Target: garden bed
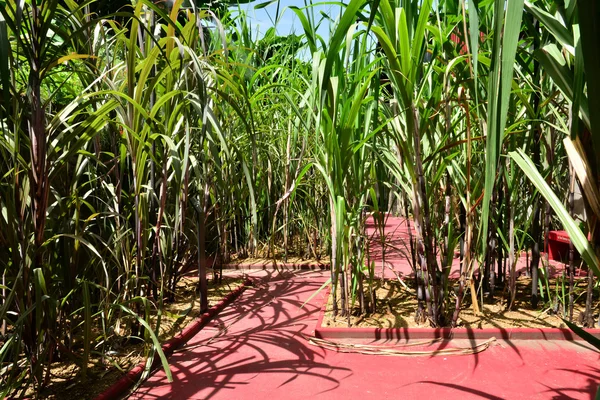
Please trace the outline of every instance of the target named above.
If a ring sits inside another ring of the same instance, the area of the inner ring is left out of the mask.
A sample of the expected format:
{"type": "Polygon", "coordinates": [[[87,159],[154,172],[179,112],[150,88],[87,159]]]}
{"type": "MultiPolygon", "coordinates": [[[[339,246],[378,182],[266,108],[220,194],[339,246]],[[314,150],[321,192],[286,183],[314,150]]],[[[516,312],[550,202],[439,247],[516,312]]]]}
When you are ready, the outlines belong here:
{"type": "MultiPolygon", "coordinates": [[[[124,343],[110,352],[103,360],[100,356],[91,357],[88,366],[88,378],[85,382],[80,379],[80,366],[74,362],[56,362],[52,364],[50,372],[51,376],[50,384],[40,393],[42,397],[49,399],[93,398],[106,390],[122,378],[127,371],[139,364],[145,359],[145,343],[124,343]]],[[[199,281],[197,277],[183,277],[178,283],[174,302],[165,304],[161,320],[159,339],[161,343],[169,342],[187,327],[192,325],[201,316],[198,296],[196,290],[199,281]]],[[[214,305],[243,285],[244,279],[240,278],[223,277],[221,285],[209,284],[208,289],[209,306],[214,305]]],[[[150,326],[156,326],[156,314],[150,317],[150,326]]],[[[26,393],[27,397],[34,395],[33,389],[29,389],[26,393]]]]}
{"type": "MultiPolygon", "coordinates": [[[[530,304],[530,280],[523,277],[517,280],[517,297],[511,311],[506,310],[506,294],[501,289],[497,291],[492,301],[487,301],[480,305],[481,311],[480,315],[475,315],[469,302],[470,296],[465,296],[456,328],[450,329],[451,312],[455,309],[452,303],[447,309],[448,327],[431,328],[429,324],[418,324],[415,320],[417,301],[414,290],[404,288],[398,281],[386,280],[382,283],[378,280],[376,284],[376,292],[377,304],[375,312],[361,316],[357,301],[353,306],[350,317],[337,315],[334,319],[332,311],[332,295],[328,293],[315,334],[320,337],[339,338],[343,337],[384,338],[450,337],[481,338],[496,336],[507,339],[577,339],[576,335],[572,334],[562,320],[563,314],[561,305],[555,313],[556,307],[540,303],[540,307],[533,310],[530,304]]],[[[583,312],[585,300],[580,296],[574,307],[574,321],[583,312]]],[[[585,280],[580,280],[576,286],[576,293],[584,291],[585,280]]],[[[591,329],[590,333],[600,333],[599,329],[591,329]]],[[[555,282],[551,280],[550,287],[554,286],[555,282]]]]}
{"type": "Polygon", "coordinates": [[[248,269],[262,269],[260,270],[279,269],[318,270],[329,269],[330,265],[328,256],[320,260],[303,258],[294,256],[295,257],[289,257],[285,260],[280,258],[272,259],[259,257],[237,258],[228,263],[222,265],[224,269],[233,269],[237,270],[248,269]]]}

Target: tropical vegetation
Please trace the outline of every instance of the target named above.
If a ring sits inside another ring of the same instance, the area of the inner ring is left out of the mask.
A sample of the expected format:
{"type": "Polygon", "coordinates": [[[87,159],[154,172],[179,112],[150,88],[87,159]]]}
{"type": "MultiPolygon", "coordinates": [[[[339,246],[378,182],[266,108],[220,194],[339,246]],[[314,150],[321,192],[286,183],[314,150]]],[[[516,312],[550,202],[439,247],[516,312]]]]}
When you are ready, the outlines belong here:
{"type": "Polygon", "coordinates": [[[134,1],[4,0],[0,2],[0,299],[0,396],[20,395],[29,387],[40,393],[49,382],[51,363],[67,359],[79,365],[80,380],[88,379],[88,361],[107,355],[119,340],[138,340],[147,343],[148,367],[157,356],[168,370],[157,336],[164,304],[171,301],[182,272],[198,267],[200,307],[206,310],[207,271],[235,257],[329,257],[335,312],[347,317],[355,303],[365,315],[375,308],[375,264],[370,258],[366,221],[371,217],[382,230],[385,212],[402,213],[412,222],[409,251],[418,301],[415,320],[434,326],[455,326],[467,298],[474,309],[503,287],[508,309],[514,307],[519,254],[530,251],[531,306],[550,308],[573,321],[576,251],[588,268],[584,326],[594,326],[593,294],[599,270],[600,166],[600,54],[600,7],[590,0],[564,1],[353,0],[340,6],[338,18],[316,13],[311,1],[290,9],[299,23],[297,33],[279,37],[275,27],[258,36],[241,9],[207,3],[134,1]],[[572,245],[560,292],[551,290],[544,247],[550,229],[568,230],[572,245]],[[448,279],[455,250],[461,251],[460,280],[448,279]],[[574,196],[582,192],[586,218],[574,219],[574,196]]]}

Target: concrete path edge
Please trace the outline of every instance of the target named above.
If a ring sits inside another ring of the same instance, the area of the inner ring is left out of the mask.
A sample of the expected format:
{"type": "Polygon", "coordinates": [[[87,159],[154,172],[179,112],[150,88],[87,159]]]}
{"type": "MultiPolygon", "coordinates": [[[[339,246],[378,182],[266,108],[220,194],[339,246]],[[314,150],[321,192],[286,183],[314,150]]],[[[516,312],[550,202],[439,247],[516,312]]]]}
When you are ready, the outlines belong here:
{"type": "MultiPolygon", "coordinates": [[[[241,295],[248,286],[252,286],[250,279],[246,279],[240,286],[225,296],[222,300],[212,307],[193,322],[188,325],[179,333],[161,346],[166,357],[168,357],[178,348],[185,344],[191,339],[209,322],[221,311],[241,295]]],[[[103,392],[96,397],[95,400],[111,400],[117,398],[122,395],[136,383],[144,371],[146,366],[146,360],[141,362],[103,392]]],[[[153,370],[160,365],[160,361],[157,356],[152,367],[153,370]]]]}
{"type": "MultiPolygon", "coordinates": [[[[391,340],[428,339],[489,339],[493,337],[503,340],[572,340],[584,340],[568,328],[486,328],[481,329],[463,328],[384,328],[358,327],[351,328],[333,327],[323,327],[322,323],[326,310],[331,288],[329,286],[325,293],[325,297],[314,332],[315,336],[322,339],[354,339],[391,340]]],[[[584,329],[589,333],[600,338],[600,329],[584,329]]]]}

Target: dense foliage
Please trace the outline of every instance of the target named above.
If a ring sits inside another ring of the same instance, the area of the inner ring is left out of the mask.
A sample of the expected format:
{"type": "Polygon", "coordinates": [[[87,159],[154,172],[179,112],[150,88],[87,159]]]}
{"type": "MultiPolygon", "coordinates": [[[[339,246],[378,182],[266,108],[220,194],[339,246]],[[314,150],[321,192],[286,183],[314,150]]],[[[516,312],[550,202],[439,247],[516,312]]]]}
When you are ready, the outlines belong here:
{"type": "MultiPolygon", "coordinates": [[[[412,261],[419,302],[416,319],[435,326],[456,324],[466,292],[473,308],[500,287],[506,288],[508,309],[514,305],[517,256],[531,248],[532,305],[560,303],[563,317],[572,318],[574,263],[570,262],[568,296],[552,297],[542,251],[549,228],[564,226],[589,269],[598,275],[600,142],[600,81],[598,8],[592,0],[559,2],[511,0],[470,2],[405,0],[349,1],[336,21],[316,16],[313,7],[292,8],[304,33],[281,38],[273,28],[258,40],[242,14],[230,15],[222,3],[218,19],[210,6],[181,9],[182,2],[96,2],[3,0],[0,25],[0,257],[1,286],[0,395],[7,396],[31,386],[40,391],[49,381],[49,364],[65,358],[80,364],[81,379],[87,379],[88,360],[103,356],[124,340],[144,340],[148,345],[148,357],[161,356],[156,335],[161,318],[149,326],[149,314],[171,300],[180,275],[195,266],[199,269],[201,308],[206,308],[206,270],[237,256],[287,257],[291,253],[319,259],[324,251],[330,256],[332,284],[341,291],[334,310],[345,317],[355,302],[368,314],[376,302],[372,288],[376,273],[364,227],[370,215],[381,228],[385,210],[410,215],[415,229],[406,249],[412,261]],[[573,220],[574,191],[580,185],[588,217],[580,225],[573,220]],[[447,279],[455,249],[461,251],[461,277],[457,283],[447,279]],[[317,35],[318,25],[331,23],[329,37],[317,35]]],[[[593,325],[591,296],[594,280],[590,274],[585,325],[593,325]]]]}

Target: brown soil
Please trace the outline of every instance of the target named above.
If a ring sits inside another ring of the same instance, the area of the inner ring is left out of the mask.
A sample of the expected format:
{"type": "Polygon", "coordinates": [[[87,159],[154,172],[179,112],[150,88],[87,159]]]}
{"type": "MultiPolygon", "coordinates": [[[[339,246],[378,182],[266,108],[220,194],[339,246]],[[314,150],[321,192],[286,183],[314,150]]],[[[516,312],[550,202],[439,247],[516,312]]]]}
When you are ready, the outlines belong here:
{"type": "MultiPolygon", "coordinates": [[[[550,302],[545,306],[541,300],[539,309],[532,309],[530,302],[531,280],[526,278],[520,278],[517,282],[517,297],[511,311],[507,311],[506,293],[499,291],[492,302],[487,301],[480,307],[482,312],[480,316],[475,316],[470,303],[470,292],[466,291],[458,322],[458,327],[467,327],[476,329],[487,328],[512,328],[516,327],[539,328],[567,328],[562,319],[562,305],[554,312],[550,302]]],[[[382,284],[378,279],[375,285],[377,303],[376,312],[361,316],[357,300],[353,306],[349,324],[347,317],[338,317],[334,319],[332,313],[332,298],[330,294],[322,324],[325,327],[349,327],[398,328],[419,328],[430,327],[429,323],[423,324],[416,324],[415,317],[417,306],[417,300],[414,290],[405,288],[397,281],[386,281],[382,284]]],[[[585,291],[586,279],[576,282],[575,293],[574,319],[576,320],[585,307],[585,296],[579,295],[585,291]]],[[[447,321],[451,321],[451,313],[454,309],[456,297],[452,294],[448,310],[447,321]]],[[[555,297],[555,282],[551,280],[550,284],[553,297],[555,297]]]]}
{"type": "MultiPolygon", "coordinates": [[[[257,248],[255,254],[251,258],[248,254],[240,253],[235,253],[231,254],[229,260],[223,264],[224,268],[233,267],[241,264],[245,266],[250,265],[257,267],[267,267],[280,266],[285,264],[302,265],[329,265],[329,257],[327,247],[323,246],[320,240],[318,240],[318,248],[312,247],[314,238],[311,238],[311,248],[307,249],[305,236],[292,235],[289,239],[289,243],[287,251],[279,244],[275,244],[265,243],[257,248]]],[[[219,265],[217,260],[214,265],[208,265],[215,268],[219,265]]]]}
{"type": "MultiPolygon", "coordinates": [[[[51,368],[51,381],[49,385],[41,394],[42,398],[61,400],[66,399],[88,399],[96,397],[123,376],[127,371],[144,360],[147,347],[143,344],[133,343],[124,345],[103,359],[99,356],[91,357],[88,367],[88,379],[84,383],[80,377],[80,367],[74,362],[55,362],[51,368]]],[[[159,340],[165,342],[180,332],[200,315],[199,308],[199,301],[196,291],[198,284],[198,277],[183,277],[177,285],[175,302],[166,304],[162,313],[159,340]]],[[[244,283],[242,278],[223,277],[221,285],[214,285],[209,283],[208,292],[209,306],[213,306],[226,295],[244,283]]],[[[156,315],[152,315],[150,326],[156,326],[156,315]]],[[[31,389],[26,392],[26,397],[35,397],[31,389]]]]}
{"type": "Polygon", "coordinates": [[[271,268],[277,266],[291,265],[312,267],[328,265],[329,263],[329,257],[324,257],[319,260],[309,259],[293,256],[289,256],[286,262],[283,257],[274,259],[249,257],[245,258],[234,258],[228,263],[223,266],[225,267],[234,267],[240,265],[247,266],[271,268]]]}

